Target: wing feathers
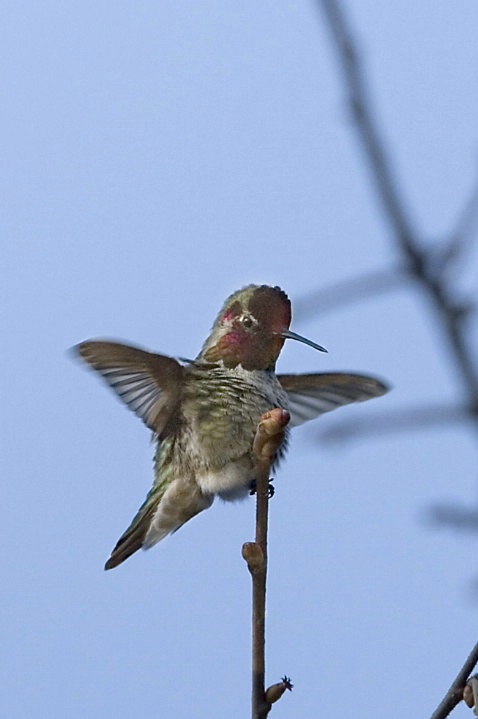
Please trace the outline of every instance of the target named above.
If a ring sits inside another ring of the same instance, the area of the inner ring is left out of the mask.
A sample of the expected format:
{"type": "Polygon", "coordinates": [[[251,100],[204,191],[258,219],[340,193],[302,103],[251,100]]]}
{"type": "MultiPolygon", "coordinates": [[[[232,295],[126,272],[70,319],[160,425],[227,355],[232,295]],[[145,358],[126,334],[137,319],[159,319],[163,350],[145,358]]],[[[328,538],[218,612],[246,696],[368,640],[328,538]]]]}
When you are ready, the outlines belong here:
{"type": "Polygon", "coordinates": [[[365,401],[383,395],[388,391],[388,387],[380,381],[371,377],[346,373],[322,373],[316,374],[278,375],[279,381],[288,394],[291,417],[290,427],[297,426],[337,408],[351,403],[365,401]]]}
{"type": "Polygon", "coordinates": [[[179,399],[184,369],[175,359],[118,343],[106,341],[88,341],[77,346],[78,353],[90,366],[101,374],[104,379],[131,410],[151,429],[160,436],[173,421],[173,411],[179,399]]]}

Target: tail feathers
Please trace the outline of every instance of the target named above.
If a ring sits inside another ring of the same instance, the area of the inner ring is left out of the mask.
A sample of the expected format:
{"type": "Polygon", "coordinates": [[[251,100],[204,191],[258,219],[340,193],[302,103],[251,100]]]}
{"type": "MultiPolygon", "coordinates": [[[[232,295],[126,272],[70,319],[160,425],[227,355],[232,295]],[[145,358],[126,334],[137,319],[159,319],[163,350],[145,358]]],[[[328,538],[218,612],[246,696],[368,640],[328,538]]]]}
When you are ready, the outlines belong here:
{"type": "Polygon", "coordinates": [[[154,513],[151,523],[143,542],[143,549],[149,549],[169,534],[173,533],[193,517],[202,511],[210,507],[213,502],[214,496],[209,494],[204,494],[195,481],[183,478],[178,478],[169,485],[154,513]]]}
{"type": "Polygon", "coordinates": [[[169,484],[154,485],[130,526],[119,540],[105,566],[106,570],[112,569],[123,562],[140,548],[148,549],[168,535],[174,532],[198,513],[211,506],[214,496],[204,494],[194,480],[183,478],[177,478],[169,484]]]}
{"type": "Polygon", "coordinates": [[[161,495],[158,496],[157,488],[153,487],[149,494],[128,528],[123,534],[118,541],[103,569],[108,570],[114,568],[123,562],[142,547],[161,497],[161,495]]]}

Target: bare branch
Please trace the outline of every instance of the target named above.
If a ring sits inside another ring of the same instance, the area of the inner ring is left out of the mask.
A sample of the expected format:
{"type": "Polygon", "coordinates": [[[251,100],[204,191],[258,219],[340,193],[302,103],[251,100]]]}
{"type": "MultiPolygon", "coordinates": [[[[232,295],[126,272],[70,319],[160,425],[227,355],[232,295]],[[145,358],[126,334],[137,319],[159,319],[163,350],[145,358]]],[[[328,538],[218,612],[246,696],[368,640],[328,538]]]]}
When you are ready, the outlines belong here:
{"type": "Polygon", "coordinates": [[[428,509],[424,517],[425,521],[429,524],[437,526],[447,526],[457,530],[466,531],[475,533],[478,532],[478,509],[475,507],[454,505],[450,503],[443,504],[436,504],[428,509]]]}
{"type": "Polygon", "coordinates": [[[470,193],[459,216],[454,229],[447,243],[447,254],[448,262],[456,264],[458,262],[464,260],[476,233],[478,229],[478,171],[476,178],[470,193]]]}
{"type": "Polygon", "coordinates": [[[390,433],[398,431],[407,431],[448,425],[469,420],[472,414],[469,408],[456,405],[439,404],[425,407],[406,408],[402,410],[395,410],[388,412],[377,413],[344,422],[337,423],[320,433],[320,438],[328,442],[339,442],[348,441],[364,435],[390,433]]]}
{"type": "Polygon", "coordinates": [[[432,715],[430,719],[445,719],[463,698],[463,693],[468,679],[471,673],[478,662],[478,641],[471,652],[450,688],[438,707],[432,715]]]}
{"type": "Polygon", "coordinates": [[[339,0],[318,0],[323,10],[333,38],[349,96],[349,102],[370,169],[375,186],[385,212],[385,216],[400,241],[413,256],[416,251],[416,240],[411,220],[392,168],[392,164],[388,155],[372,110],[372,103],[368,94],[367,85],[362,68],[357,43],[351,32],[339,0]]]}
{"type": "MultiPolygon", "coordinates": [[[[323,9],[335,46],[347,89],[356,128],[379,200],[395,237],[396,241],[404,256],[410,272],[419,281],[431,300],[432,307],[438,316],[473,412],[473,420],[478,430],[478,373],[472,350],[465,333],[466,328],[462,320],[468,314],[463,312],[462,303],[457,303],[443,280],[443,275],[435,272],[437,264],[433,252],[426,248],[414,228],[374,114],[363,71],[356,41],[347,22],[340,0],[319,0],[319,6],[323,9]]],[[[465,226],[471,225],[468,213],[465,226]]]]}
{"type": "Polygon", "coordinates": [[[398,266],[372,272],[368,272],[362,275],[339,282],[320,290],[313,291],[294,302],[294,315],[296,319],[303,320],[313,316],[318,312],[331,311],[351,302],[368,299],[372,296],[384,293],[396,288],[403,286],[411,280],[405,268],[398,266]]]}
{"type": "MultiPolygon", "coordinates": [[[[454,260],[462,257],[477,223],[478,187],[475,187],[456,227],[448,241],[435,248],[427,247],[413,224],[377,121],[369,94],[356,40],[351,31],[340,0],[319,0],[331,33],[341,68],[356,129],[379,201],[410,273],[423,287],[438,318],[466,394],[465,407],[442,408],[439,412],[425,408],[373,419],[367,423],[352,424],[334,431],[334,438],[361,434],[371,428],[377,431],[415,428],[470,418],[478,431],[478,372],[471,344],[466,336],[467,328],[465,321],[469,314],[468,309],[473,303],[459,301],[447,283],[446,271],[454,260]]],[[[478,661],[478,647],[477,643],[440,705],[432,715],[432,719],[444,719],[462,699],[467,680],[478,661]]]]}
{"type": "Polygon", "coordinates": [[[256,537],[254,543],[244,543],[242,553],[252,577],[253,589],[253,621],[252,664],[252,719],[267,719],[271,706],[271,701],[266,697],[265,686],[265,623],[267,560],[268,503],[269,497],[269,473],[277,452],[284,438],[284,430],[290,419],[289,413],[281,409],[274,409],[262,416],[256,434],[253,448],[255,460],[257,501],[256,506],[256,537]]]}

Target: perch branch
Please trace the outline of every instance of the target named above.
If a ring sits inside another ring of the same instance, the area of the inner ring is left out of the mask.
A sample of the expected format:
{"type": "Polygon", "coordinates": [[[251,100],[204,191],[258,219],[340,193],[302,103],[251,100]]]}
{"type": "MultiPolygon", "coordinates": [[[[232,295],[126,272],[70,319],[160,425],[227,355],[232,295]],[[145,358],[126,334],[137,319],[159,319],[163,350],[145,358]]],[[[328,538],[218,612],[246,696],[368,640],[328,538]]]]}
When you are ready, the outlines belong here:
{"type": "MultiPolygon", "coordinates": [[[[265,621],[267,562],[267,542],[269,487],[269,473],[277,452],[284,438],[284,430],[290,419],[289,413],[281,409],[274,409],[262,416],[255,437],[253,450],[255,462],[256,490],[257,497],[256,508],[256,541],[243,544],[242,554],[248,565],[252,577],[253,593],[252,626],[252,719],[267,719],[272,703],[271,692],[266,698],[265,681],[265,621]]],[[[291,682],[285,677],[282,683],[291,682]]]]}

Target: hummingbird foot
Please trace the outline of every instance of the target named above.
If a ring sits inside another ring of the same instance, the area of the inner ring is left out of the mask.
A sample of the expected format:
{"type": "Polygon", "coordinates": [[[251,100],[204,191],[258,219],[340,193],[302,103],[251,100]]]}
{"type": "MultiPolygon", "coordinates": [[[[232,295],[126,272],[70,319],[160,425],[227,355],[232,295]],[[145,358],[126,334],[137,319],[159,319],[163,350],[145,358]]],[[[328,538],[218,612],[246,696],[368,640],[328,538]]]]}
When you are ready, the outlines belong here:
{"type": "MultiPolygon", "coordinates": [[[[252,496],[256,494],[257,492],[257,483],[255,479],[250,482],[249,487],[249,494],[252,496]]],[[[275,488],[272,484],[274,478],[270,478],[268,488],[269,498],[273,497],[275,493],[275,488]]]]}

